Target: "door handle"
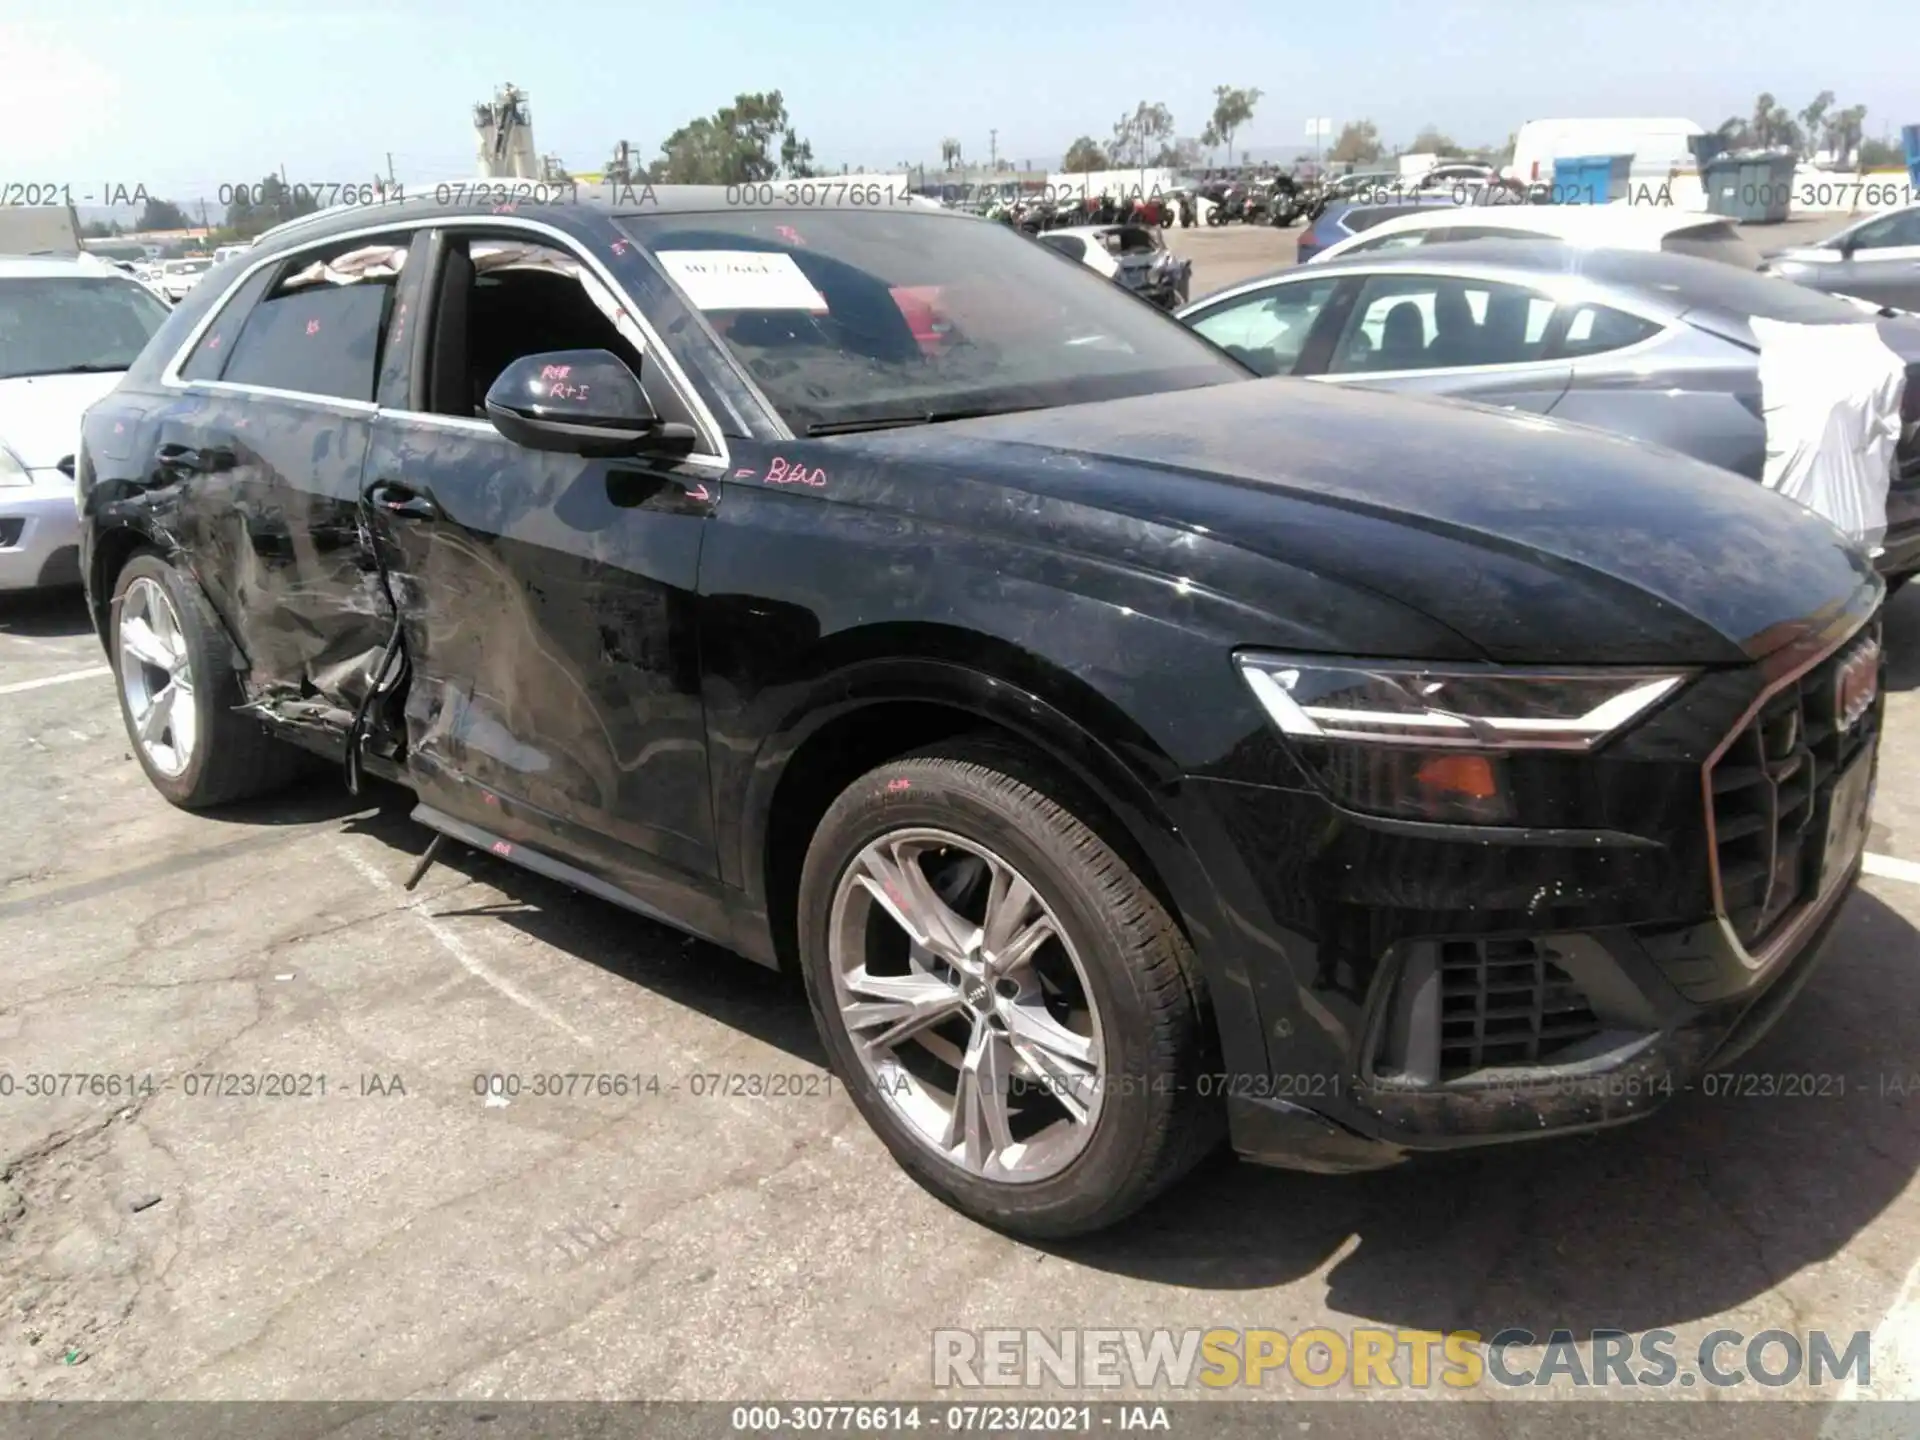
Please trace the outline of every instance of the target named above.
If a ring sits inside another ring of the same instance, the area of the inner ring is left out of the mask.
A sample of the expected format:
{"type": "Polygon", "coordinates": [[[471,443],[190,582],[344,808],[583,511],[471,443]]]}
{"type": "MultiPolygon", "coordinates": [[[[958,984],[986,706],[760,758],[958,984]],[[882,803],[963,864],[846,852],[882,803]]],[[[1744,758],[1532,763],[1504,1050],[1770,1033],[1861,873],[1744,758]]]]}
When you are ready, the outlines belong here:
{"type": "Polygon", "coordinates": [[[433,520],[439,517],[439,508],[429,495],[392,481],[376,481],[366,492],[367,501],[383,512],[395,518],[414,520],[433,520]]]}
{"type": "Polygon", "coordinates": [[[218,447],[200,448],[172,443],[160,445],[156,453],[156,462],[159,468],[171,472],[191,474],[204,474],[217,473],[233,469],[236,462],[233,451],[218,447]]]}

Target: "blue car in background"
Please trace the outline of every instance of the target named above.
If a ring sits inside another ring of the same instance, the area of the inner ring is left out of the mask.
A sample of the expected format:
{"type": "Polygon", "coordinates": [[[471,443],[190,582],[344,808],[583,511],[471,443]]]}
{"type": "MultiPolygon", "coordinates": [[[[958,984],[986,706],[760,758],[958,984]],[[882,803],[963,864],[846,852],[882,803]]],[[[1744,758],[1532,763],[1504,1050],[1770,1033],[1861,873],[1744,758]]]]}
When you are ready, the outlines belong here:
{"type": "Polygon", "coordinates": [[[1415,210],[1453,208],[1464,202],[1450,193],[1430,195],[1386,195],[1360,202],[1330,204],[1300,236],[1297,246],[1297,259],[1301,264],[1311,260],[1323,250],[1386,219],[1415,210]]]}

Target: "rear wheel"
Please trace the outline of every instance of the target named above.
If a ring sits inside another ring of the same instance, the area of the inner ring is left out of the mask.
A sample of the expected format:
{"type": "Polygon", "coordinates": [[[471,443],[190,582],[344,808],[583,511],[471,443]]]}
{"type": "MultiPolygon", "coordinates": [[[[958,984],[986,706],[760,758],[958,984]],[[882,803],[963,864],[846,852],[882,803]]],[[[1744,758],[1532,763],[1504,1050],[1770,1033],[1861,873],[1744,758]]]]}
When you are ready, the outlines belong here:
{"type": "Polygon", "coordinates": [[[304,752],[273,738],[256,718],[237,711],[243,700],[226,641],[199,586],[158,555],[147,551],[132,558],[117,576],[111,610],[110,653],[123,715],[135,753],[153,786],[172,803],[186,809],[201,809],[268,792],[287,783],[305,764],[304,752]]]}
{"type": "Polygon", "coordinates": [[[997,1228],[1044,1237],[1074,1234],[1109,1226],[1180,1178],[1221,1135],[1219,1111],[1196,1091],[1207,1026],[1193,953],[1159,902],[1125,862],[1058,798],[1066,789],[1014,753],[952,747],[880,767],[849,787],[823,817],[809,851],[801,883],[801,958],[810,1001],[836,1070],[883,1143],[922,1185],[961,1210],[997,1228]]]}

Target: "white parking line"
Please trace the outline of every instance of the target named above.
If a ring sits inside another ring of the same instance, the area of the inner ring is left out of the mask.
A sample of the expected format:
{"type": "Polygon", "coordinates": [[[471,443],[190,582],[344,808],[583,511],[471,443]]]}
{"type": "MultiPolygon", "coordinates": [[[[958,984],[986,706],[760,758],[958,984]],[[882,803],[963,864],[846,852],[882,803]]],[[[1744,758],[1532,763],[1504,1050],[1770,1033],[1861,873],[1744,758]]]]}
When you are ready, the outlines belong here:
{"type": "Polygon", "coordinates": [[[1862,867],[1864,874],[1916,884],[1920,884],[1920,863],[1900,859],[1869,852],[1864,855],[1862,867]]]}
{"type": "MultiPolygon", "coordinates": [[[[399,907],[421,924],[446,952],[471,974],[504,996],[565,1033],[581,1045],[591,1047],[592,1041],[539,1001],[527,995],[511,982],[493,972],[442,922],[416,908],[421,901],[407,900],[399,907]]],[[[386,894],[405,893],[369,861],[354,852],[343,842],[336,841],[336,848],[344,860],[375,888],[386,894]]]]}
{"type": "Polygon", "coordinates": [[[19,693],[55,685],[107,676],[113,673],[111,667],[102,665],[40,678],[0,685],[0,695],[19,693]]]}
{"type": "Polygon", "coordinates": [[[1905,1418],[1910,1408],[1859,1402],[1880,1401],[1910,1401],[1920,1398],[1920,1264],[1915,1264],[1879,1325],[1872,1327],[1873,1345],[1870,1382],[1860,1386],[1857,1374],[1849,1373],[1820,1430],[1821,1440],[1907,1440],[1913,1433],[1905,1418]]]}

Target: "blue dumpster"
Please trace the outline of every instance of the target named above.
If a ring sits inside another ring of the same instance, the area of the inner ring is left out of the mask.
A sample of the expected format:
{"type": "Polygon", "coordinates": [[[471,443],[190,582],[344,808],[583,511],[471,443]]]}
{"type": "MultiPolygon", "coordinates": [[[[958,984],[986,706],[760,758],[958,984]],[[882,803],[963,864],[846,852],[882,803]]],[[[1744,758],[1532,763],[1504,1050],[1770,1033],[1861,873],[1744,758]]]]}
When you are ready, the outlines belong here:
{"type": "Polygon", "coordinates": [[[1552,200],[1556,203],[1577,204],[1601,204],[1627,197],[1633,157],[1629,154],[1556,158],[1554,169],[1552,200]]]}
{"type": "Polygon", "coordinates": [[[1903,126],[1902,133],[1907,167],[1911,183],[1916,189],[1920,189],[1920,125],[1903,126]]]}

